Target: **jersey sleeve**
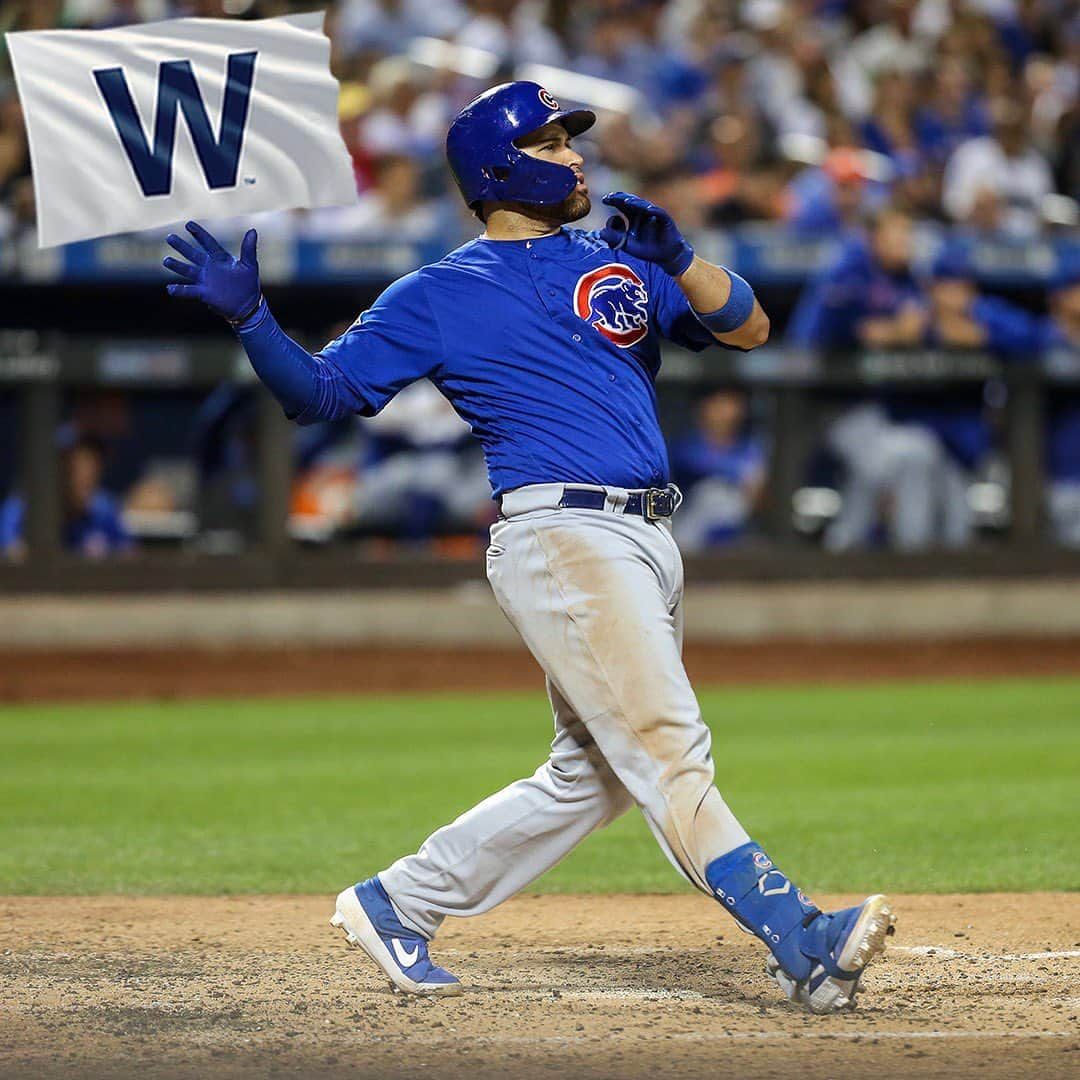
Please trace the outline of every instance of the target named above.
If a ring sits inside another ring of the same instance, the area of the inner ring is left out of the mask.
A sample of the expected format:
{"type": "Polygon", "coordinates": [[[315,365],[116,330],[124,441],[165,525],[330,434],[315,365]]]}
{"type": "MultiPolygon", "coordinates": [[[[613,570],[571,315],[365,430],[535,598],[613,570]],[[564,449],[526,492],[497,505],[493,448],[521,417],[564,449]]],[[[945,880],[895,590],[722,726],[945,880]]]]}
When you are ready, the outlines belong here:
{"type": "Polygon", "coordinates": [[[5,554],[15,547],[22,538],[22,532],[24,512],[24,505],[21,496],[15,495],[9,495],[0,505],[0,554],[5,554]]]}
{"type": "Polygon", "coordinates": [[[841,252],[835,261],[816,273],[802,290],[787,327],[786,339],[789,344],[803,348],[837,348],[852,347],[855,343],[855,326],[866,315],[866,284],[870,268],[859,249],[848,249],[841,252]]]}
{"type": "Polygon", "coordinates": [[[646,264],[654,322],[661,336],[682,347],[696,352],[710,346],[724,347],[697,319],[686,296],[673,278],[652,264],[646,264]]]}
{"type": "Polygon", "coordinates": [[[1034,316],[996,297],[981,297],[972,304],[971,316],[985,331],[988,345],[991,349],[1015,359],[1036,356],[1038,345],[1038,328],[1034,316]]]}
{"type": "Polygon", "coordinates": [[[132,550],[134,546],[134,540],[124,523],[121,506],[115,499],[104,492],[99,492],[100,499],[94,501],[100,506],[103,530],[107,535],[110,551],[115,552],[124,552],[132,550]]]}
{"type": "Polygon", "coordinates": [[[443,357],[441,336],[420,273],[416,271],[400,279],[385,290],[371,307],[363,313],[349,329],[322,349],[316,357],[336,370],[358,413],[370,416],[379,411],[404,387],[433,373],[443,357]]]}

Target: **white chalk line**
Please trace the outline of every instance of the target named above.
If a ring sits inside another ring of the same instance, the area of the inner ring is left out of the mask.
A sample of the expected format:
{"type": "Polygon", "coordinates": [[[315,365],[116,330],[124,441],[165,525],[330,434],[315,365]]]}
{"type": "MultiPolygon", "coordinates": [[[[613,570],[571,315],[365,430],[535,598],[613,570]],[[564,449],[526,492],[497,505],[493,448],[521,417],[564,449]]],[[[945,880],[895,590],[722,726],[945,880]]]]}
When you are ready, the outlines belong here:
{"type": "Polygon", "coordinates": [[[955,958],[990,961],[1027,961],[1051,959],[1063,959],[1080,957],[1080,950],[1069,950],[1018,954],[968,953],[941,946],[920,945],[912,946],[889,945],[888,952],[901,952],[922,956],[935,956],[947,959],[955,958]]]}
{"type": "MultiPolygon", "coordinates": [[[[560,999],[580,1000],[613,999],[625,999],[637,1002],[654,1000],[659,1001],[697,1001],[706,1000],[706,995],[700,992],[691,990],[668,990],[662,989],[646,990],[619,988],[610,989],[560,990],[560,999]]],[[[541,996],[550,996],[550,991],[541,996]]]]}
{"type": "MultiPolygon", "coordinates": [[[[869,1029],[860,1031],[823,1032],[694,1032],[672,1033],[663,1037],[664,1042],[672,1041],[698,1043],[727,1042],[798,1042],[804,1040],[835,1041],[912,1040],[1077,1038],[1075,1031],[1047,1031],[1021,1032],[1005,1030],[999,1031],[881,1031],[869,1029]]],[[[472,1033],[468,1037],[479,1044],[519,1045],[576,1044],[636,1037],[636,1033],[619,1033],[599,1032],[593,1035],[520,1036],[491,1036],[472,1033]]],[[[640,1037],[655,1041],[656,1036],[641,1032],[640,1037]]],[[[410,1035],[410,1041],[429,1041],[417,1039],[410,1035]]]]}

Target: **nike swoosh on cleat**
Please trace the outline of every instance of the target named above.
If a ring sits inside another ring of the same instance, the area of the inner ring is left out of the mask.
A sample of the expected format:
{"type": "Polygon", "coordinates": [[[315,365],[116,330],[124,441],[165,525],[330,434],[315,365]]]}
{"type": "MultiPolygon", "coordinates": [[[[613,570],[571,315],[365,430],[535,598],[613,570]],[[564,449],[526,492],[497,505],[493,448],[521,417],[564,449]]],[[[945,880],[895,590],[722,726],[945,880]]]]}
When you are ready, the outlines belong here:
{"type": "Polygon", "coordinates": [[[410,967],[416,962],[419,952],[419,945],[414,945],[411,952],[405,950],[400,940],[396,938],[392,938],[391,943],[395,956],[399,964],[404,968],[410,967]]]}

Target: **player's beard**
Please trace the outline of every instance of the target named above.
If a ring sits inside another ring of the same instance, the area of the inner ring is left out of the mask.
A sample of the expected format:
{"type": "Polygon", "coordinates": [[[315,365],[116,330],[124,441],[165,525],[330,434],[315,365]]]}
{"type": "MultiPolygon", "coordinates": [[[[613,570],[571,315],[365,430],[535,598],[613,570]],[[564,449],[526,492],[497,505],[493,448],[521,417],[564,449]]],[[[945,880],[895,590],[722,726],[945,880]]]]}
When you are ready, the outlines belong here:
{"type": "Polygon", "coordinates": [[[560,222],[569,223],[581,220],[591,212],[591,202],[587,193],[574,191],[555,209],[560,212],[560,222]]]}
{"type": "Polygon", "coordinates": [[[587,194],[575,190],[558,204],[542,205],[512,201],[485,203],[486,213],[478,214],[485,223],[496,208],[510,210],[534,221],[543,223],[553,229],[562,225],[581,220],[591,212],[591,201],[587,194]]]}
{"type": "Polygon", "coordinates": [[[511,203],[499,204],[517,209],[528,217],[556,226],[578,221],[587,216],[591,210],[591,201],[587,194],[575,190],[558,204],[548,205],[541,205],[521,203],[511,203]]]}

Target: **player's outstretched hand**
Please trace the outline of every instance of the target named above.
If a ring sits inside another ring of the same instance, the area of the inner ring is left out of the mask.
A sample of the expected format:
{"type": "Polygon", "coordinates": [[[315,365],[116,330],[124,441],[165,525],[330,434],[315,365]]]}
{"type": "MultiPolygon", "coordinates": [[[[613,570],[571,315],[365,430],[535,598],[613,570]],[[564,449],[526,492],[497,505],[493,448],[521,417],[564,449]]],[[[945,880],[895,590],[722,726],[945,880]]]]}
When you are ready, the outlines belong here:
{"type": "Polygon", "coordinates": [[[600,235],[603,240],[616,250],[625,249],[630,255],[655,263],[672,276],[678,276],[685,272],[693,260],[694,252],[666,210],[638,196],[623,192],[613,192],[603,197],[602,202],[616,210],[616,215],[609,218],[600,235]]]}
{"type": "Polygon", "coordinates": [[[186,227],[198,246],[175,234],[168,234],[167,243],[188,261],[166,256],[162,264],[183,281],[167,285],[169,295],[198,299],[229,321],[235,323],[243,321],[256,311],[262,299],[256,250],[257,233],[251,228],[242,239],[240,259],[233,258],[208,231],[196,222],[188,221],[186,227]]]}

